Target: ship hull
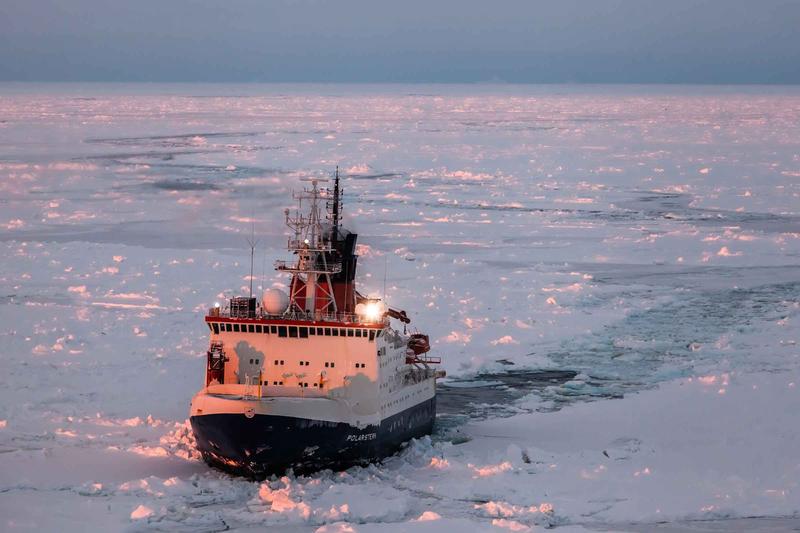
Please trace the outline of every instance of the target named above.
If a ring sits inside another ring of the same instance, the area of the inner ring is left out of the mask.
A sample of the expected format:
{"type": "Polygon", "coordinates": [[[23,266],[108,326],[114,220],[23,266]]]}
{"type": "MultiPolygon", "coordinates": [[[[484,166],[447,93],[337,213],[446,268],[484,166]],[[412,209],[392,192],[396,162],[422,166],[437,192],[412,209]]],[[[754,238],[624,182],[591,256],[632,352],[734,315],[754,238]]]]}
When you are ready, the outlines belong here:
{"type": "Polygon", "coordinates": [[[376,461],[393,454],[405,442],[431,433],[435,422],[436,400],[435,396],[385,419],[378,425],[358,427],[345,423],[267,414],[256,414],[249,418],[240,413],[209,414],[192,416],[190,420],[199,450],[208,464],[237,475],[260,478],[270,474],[280,474],[291,468],[296,472],[308,472],[327,468],[340,469],[376,461]]]}

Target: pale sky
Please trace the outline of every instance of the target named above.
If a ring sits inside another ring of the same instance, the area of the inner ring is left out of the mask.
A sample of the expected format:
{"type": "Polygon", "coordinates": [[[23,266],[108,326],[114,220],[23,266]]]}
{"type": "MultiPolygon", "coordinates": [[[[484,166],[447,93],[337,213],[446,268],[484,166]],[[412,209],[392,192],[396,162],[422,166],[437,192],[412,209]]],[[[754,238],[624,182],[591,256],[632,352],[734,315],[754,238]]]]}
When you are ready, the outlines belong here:
{"type": "Polygon", "coordinates": [[[391,2],[367,0],[0,0],[0,80],[45,81],[421,82],[468,82],[501,81],[523,83],[800,83],[800,0],[485,0],[406,0],[391,2]]]}

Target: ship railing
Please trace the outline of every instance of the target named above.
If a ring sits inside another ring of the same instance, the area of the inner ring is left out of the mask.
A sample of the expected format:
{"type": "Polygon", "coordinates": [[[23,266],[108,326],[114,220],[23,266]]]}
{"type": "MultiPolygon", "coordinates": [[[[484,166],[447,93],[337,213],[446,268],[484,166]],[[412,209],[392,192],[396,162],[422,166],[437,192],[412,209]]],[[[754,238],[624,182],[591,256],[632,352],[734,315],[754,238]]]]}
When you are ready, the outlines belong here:
{"type": "Polygon", "coordinates": [[[230,307],[226,305],[223,307],[214,307],[209,309],[209,316],[215,317],[232,318],[266,319],[277,320],[287,320],[307,322],[329,322],[368,325],[389,325],[389,319],[386,315],[376,318],[372,318],[354,313],[335,312],[337,313],[318,311],[314,312],[310,312],[295,310],[279,314],[274,314],[266,313],[262,308],[258,308],[253,316],[242,316],[242,314],[237,312],[232,313],[230,307]]]}
{"type": "Polygon", "coordinates": [[[242,384],[218,384],[208,385],[206,389],[207,394],[226,396],[230,396],[247,400],[253,400],[282,397],[299,398],[329,398],[328,391],[316,389],[309,387],[304,387],[288,385],[261,385],[259,394],[259,387],[252,383],[244,383],[242,384]]]}
{"type": "Polygon", "coordinates": [[[287,248],[292,251],[296,250],[300,250],[312,252],[332,252],[333,250],[332,246],[328,243],[324,242],[317,246],[313,246],[304,239],[289,239],[287,242],[287,248]]]}
{"type": "Polygon", "coordinates": [[[335,274],[342,271],[342,262],[330,262],[324,267],[320,265],[315,266],[305,265],[301,265],[300,262],[288,262],[284,260],[275,260],[274,265],[275,269],[279,271],[288,272],[316,273],[319,274],[335,274]]]}

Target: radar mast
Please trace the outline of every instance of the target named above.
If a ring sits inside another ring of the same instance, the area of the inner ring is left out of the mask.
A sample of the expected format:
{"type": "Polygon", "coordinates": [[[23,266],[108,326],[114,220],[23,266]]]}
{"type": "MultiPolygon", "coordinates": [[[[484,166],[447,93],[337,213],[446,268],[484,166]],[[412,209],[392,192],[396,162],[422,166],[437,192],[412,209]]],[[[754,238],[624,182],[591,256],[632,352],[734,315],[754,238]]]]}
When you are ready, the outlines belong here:
{"type": "Polygon", "coordinates": [[[300,192],[292,195],[298,203],[297,209],[293,212],[286,208],[285,215],[286,225],[292,232],[286,248],[298,257],[294,264],[276,260],[275,266],[276,270],[293,274],[290,289],[290,303],[287,313],[298,312],[318,316],[336,314],[338,310],[330,276],[341,272],[341,263],[330,260],[333,250],[330,240],[325,238],[321,214],[320,204],[325,198],[317,183],[328,181],[326,179],[306,178],[301,180],[312,183],[310,188],[306,187],[300,192]],[[304,202],[307,202],[307,214],[303,214],[304,202]]]}

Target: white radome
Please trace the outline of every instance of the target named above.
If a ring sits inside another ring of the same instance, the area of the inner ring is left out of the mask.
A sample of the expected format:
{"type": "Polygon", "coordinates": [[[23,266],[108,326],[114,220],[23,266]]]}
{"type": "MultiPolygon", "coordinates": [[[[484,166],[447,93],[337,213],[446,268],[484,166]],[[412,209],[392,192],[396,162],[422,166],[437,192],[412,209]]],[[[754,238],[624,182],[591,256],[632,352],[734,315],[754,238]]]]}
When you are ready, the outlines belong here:
{"type": "Polygon", "coordinates": [[[264,291],[262,298],[262,306],[265,312],[272,315],[279,315],[284,313],[288,307],[289,303],[289,296],[280,289],[272,288],[264,291]]]}

